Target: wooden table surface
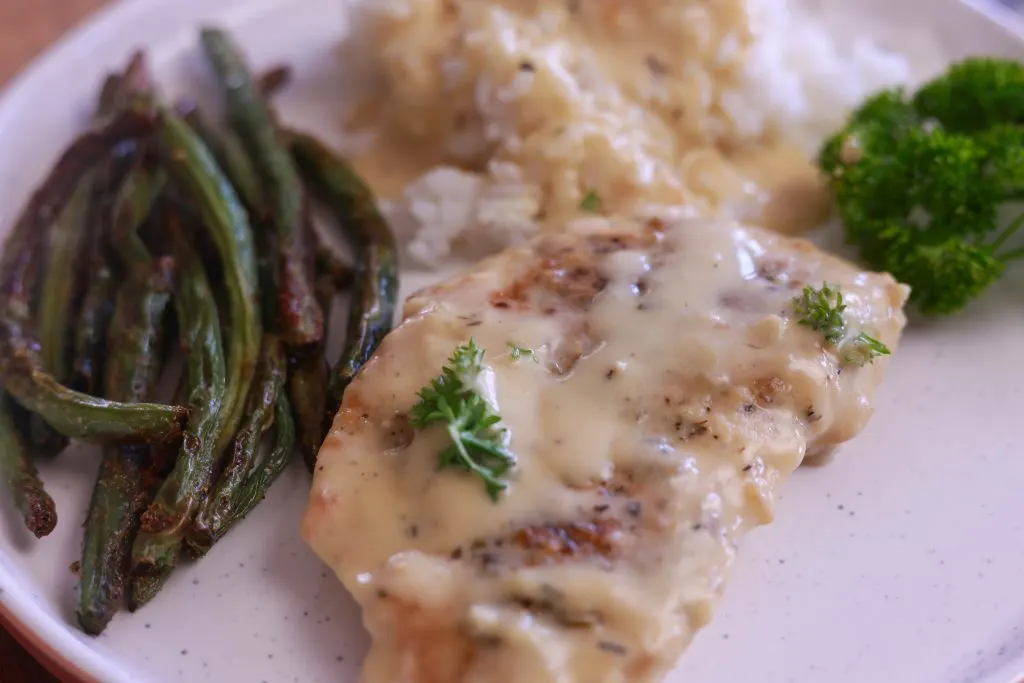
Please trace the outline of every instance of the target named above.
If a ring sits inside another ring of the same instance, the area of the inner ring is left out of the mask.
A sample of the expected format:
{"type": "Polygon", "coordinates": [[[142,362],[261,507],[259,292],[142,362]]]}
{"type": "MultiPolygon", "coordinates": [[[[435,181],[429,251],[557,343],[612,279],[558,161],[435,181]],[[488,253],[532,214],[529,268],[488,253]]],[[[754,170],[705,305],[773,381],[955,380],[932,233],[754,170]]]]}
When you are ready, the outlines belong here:
{"type": "MultiPolygon", "coordinates": [[[[0,89],[48,45],[90,13],[105,4],[109,0],[0,0],[0,89]]],[[[4,629],[0,627],[0,683],[56,683],[56,679],[50,676],[4,629]]]]}

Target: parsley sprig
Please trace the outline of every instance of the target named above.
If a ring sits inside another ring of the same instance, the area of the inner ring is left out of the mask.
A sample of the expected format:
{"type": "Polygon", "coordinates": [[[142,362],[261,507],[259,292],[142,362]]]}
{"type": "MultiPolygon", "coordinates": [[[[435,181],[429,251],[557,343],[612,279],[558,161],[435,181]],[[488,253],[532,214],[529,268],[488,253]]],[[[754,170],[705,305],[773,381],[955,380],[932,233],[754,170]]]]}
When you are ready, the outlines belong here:
{"type": "Polygon", "coordinates": [[[538,363],[538,358],[535,350],[529,347],[517,344],[512,342],[508,342],[508,346],[510,350],[509,355],[512,361],[518,361],[524,358],[529,358],[538,363]]]}
{"type": "Polygon", "coordinates": [[[847,333],[847,324],[843,314],[846,309],[842,293],[838,287],[825,283],[819,289],[806,285],[800,295],[794,298],[793,303],[794,311],[800,324],[822,334],[826,341],[840,349],[844,362],[854,365],[862,366],[872,362],[876,357],[890,354],[890,350],[884,343],[862,331],[845,341],[847,333]]]}
{"type": "Polygon", "coordinates": [[[438,423],[443,424],[452,443],[438,454],[438,469],[453,468],[474,474],[484,481],[487,493],[494,502],[509,484],[502,478],[516,465],[516,458],[505,446],[507,431],[499,426],[500,417],[486,400],[476,391],[475,382],[482,370],[484,351],[471,339],[455,349],[441,373],[418,393],[419,400],[413,407],[410,414],[411,424],[419,430],[438,423]]]}

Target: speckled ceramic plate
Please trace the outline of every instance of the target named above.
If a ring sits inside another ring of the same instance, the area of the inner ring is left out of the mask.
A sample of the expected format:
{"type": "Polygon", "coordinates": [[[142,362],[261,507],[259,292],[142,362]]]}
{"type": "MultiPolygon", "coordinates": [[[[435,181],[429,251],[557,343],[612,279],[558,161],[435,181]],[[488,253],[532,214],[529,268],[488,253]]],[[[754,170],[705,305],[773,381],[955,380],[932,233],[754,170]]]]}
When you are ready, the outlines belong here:
{"type": "MultiPolygon", "coordinates": [[[[670,680],[674,683],[968,683],[1015,683],[1024,672],[1024,373],[1024,278],[1017,277],[963,315],[936,323],[914,322],[897,356],[871,426],[828,467],[800,470],[787,489],[776,522],[749,537],[716,620],[697,639],[670,680]]],[[[77,579],[67,569],[79,552],[80,526],[98,460],[89,449],[75,449],[42,470],[58,503],[61,522],[55,534],[37,543],[11,525],[0,527],[0,617],[67,680],[127,683],[188,682],[355,683],[367,643],[355,605],[297,536],[309,478],[298,466],[285,475],[262,506],[203,561],[178,571],[165,591],[141,613],[120,615],[100,639],[85,638],[72,624],[77,579]]],[[[195,26],[211,19],[232,29],[258,65],[290,61],[299,77],[280,104],[283,116],[331,138],[336,135],[345,74],[334,52],[348,30],[345,0],[138,0],[114,7],[66,39],[14,83],[0,102],[0,224],[5,232],[25,197],[82,123],[100,77],[138,45],[149,48],[167,93],[210,89],[205,70],[196,54],[195,26]]],[[[992,5],[973,9],[952,0],[870,0],[863,5],[903,23],[932,24],[953,57],[984,51],[1024,57],[1021,24],[992,5]]]]}

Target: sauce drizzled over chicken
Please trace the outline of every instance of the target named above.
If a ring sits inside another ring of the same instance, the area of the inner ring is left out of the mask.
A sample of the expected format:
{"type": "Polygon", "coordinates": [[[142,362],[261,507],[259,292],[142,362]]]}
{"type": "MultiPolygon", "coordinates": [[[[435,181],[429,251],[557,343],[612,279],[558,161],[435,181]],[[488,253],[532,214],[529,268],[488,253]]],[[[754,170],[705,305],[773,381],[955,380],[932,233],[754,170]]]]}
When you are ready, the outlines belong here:
{"type": "Polygon", "coordinates": [[[819,333],[797,321],[792,301],[806,285],[840,287],[849,329],[865,331],[895,351],[905,321],[902,308],[909,291],[886,274],[867,273],[804,242],[741,224],[689,219],[669,224],[595,221],[597,229],[546,235],[484,261],[466,274],[411,296],[404,319],[353,383],[319,456],[303,535],[360,602],[373,644],[364,667],[363,683],[641,683],[660,680],[713,611],[739,542],[748,529],[771,521],[779,485],[808,456],[854,437],[865,425],[888,359],[853,365],[819,333]],[[420,391],[439,373],[454,348],[472,338],[486,353],[477,388],[499,415],[516,462],[504,491],[493,501],[478,478],[455,469],[438,469],[438,453],[449,443],[444,428],[414,429],[408,417],[420,391]]]}

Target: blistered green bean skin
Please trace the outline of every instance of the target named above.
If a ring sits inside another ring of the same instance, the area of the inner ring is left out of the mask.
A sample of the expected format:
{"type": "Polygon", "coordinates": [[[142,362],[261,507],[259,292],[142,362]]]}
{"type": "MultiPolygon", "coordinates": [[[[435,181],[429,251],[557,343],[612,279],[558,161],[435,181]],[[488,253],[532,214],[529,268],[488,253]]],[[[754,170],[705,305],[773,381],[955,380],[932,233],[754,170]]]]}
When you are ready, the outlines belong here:
{"type": "Polygon", "coordinates": [[[286,357],[283,343],[274,336],[266,335],[255,377],[247,402],[245,418],[236,434],[230,457],[212,493],[204,503],[189,535],[189,547],[195,555],[202,555],[239,519],[240,497],[246,482],[255,468],[262,435],[273,419],[275,405],[283,389],[286,377],[286,357]]]}
{"type": "Polygon", "coordinates": [[[43,369],[39,356],[29,309],[21,304],[20,292],[27,286],[29,276],[39,259],[53,218],[61,213],[83,177],[122,140],[137,138],[153,129],[152,115],[131,110],[115,118],[105,126],[82,136],[69,147],[42,185],[31,198],[6,241],[0,265],[0,369],[6,390],[22,405],[39,414],[54,428],[67,436],[101,442],[148,442],[178,438],[186,415],[183,408],[149,403],[130,404],[106,400],[71,390],[43,369]]]}
{"type": "MultiPolygon", "coordinates": [[[[319,449],[326,435],[325,420],[328,381],[330,374],[330,367],[324,355],[326,338],[308,353],[295,353],[290,360],[287,386],[289,399],[294,411],[300,451],[308,470],[313,471],[319,449]]],[[[333,259],[318,264],[317,295],[325,314],[325,324],[329,324],[332,304],[341,282],[340,262],[333,259]]]]}
{"type": "Polygon", "coordinates": [[[393,325],[399,288],[397,252],[390,228],[377,208],[376,201],[369,187],[346,161],[329,150],[313,137],[300,133],[290,133],[292,150],[304,179],[315,195],[330,208],[355,252],[356,271],[345,343],[340,360],[331,371],[325,420],[328,428],[340,404],[345,390],[362,366],[366,363],[393,325]]]}
{"type": "Polygon", "coordinates": [[[27,453],[25,444],[14,420],[10,398],[0,395],[0,472],[9,498],[24,520],[26,527],[38,538],[48,535],[56,526],[57,516],[53,500],[46,491],[34,464],[27,453]]]}
{"type": "Polygon", "coordinates": [[[219,539],[245,518],[265,497],[270,487],[286,468],[294,451],[296,435],[291,408],[286,395],[281,391],[274,406],[273,423],[276,428],[275,442],[265,461],[257,466],[249,475],[237,493],[230,517],[219,527],[215,540],[219,539]]]}
{"type": "MultiPolygon", "coordinates": [[[[97,635],[105,629],[122,604],[126,588],[129,555],[141,515],[148,502],[154,479],[161,475],[162,463],[154,462],[150,446],[105,446],[86,521],[81,564],[81,583],[77,612],[79,623],[86,633],[97,635]]],[[[162,318],[171,298],[174,276],[174,261],[168,258],[160,258],[137,264],[119,290],[108,336],[110,352],[103,382],[108,395],[123,401],[139,401],[147,399],[153,392],[161,368],[162,318]]]]}
{"type": "Polygon", "coordinates": [[[175,300],[188,376],[190,418],[174,469],[161,486],[153,502],[142,516],[141,527],[132,551],[132,565],[135,573],[145,578],[133,589],[132,602],[137,605],[145,603],[176,565],[188,529],[209,493],[220,457],[218,446],[225,420],[224,405],[227,396],[225,364],[219,317],[213,293],[199,257],[191,248],[178,226],[172,225],[175,256],[179,263],[180,275],[175,300]]]}
{"type": "Polygon", "coordinates": [[[290,346],[314,345],[324,335],[323,314],[315,297],[313,273],[307,255],[311,248],[304,236],[302,185],[287,146],[283,143],[273,116],[244,60],[228,35],[221,30],[208,28],[201,32],[202,44],[225,93],[229,122],[237,131],[261,179],[269,200],[268,218],[274,229],[279,259],[277,281],[282,335],[290,346]]]}
{"type": "Polygon", "coordinates": [[[235,191],[204,144],[182,120],[170,111],[161,110],[158,132],[166,168],[171,178],[181,186],[200,210],[204,229],[208,231],[217,250],[227,291],[229,334],[225,344],[227,362],[226,391],[222,412],[224,420],[215,449],[219,453],[226,447],[240,422],[259,353],[262,335],[257,297],[258,287],[255,246],[247,214],[235,191]]]}
{"type": "Polygon", "coordinates": [[[190,109],[184,119],[192,129],[206,145],[213,155],[247,207],[255,215],[265,213],[265,200],[262,196],[259,177],[238,136],[231,130],[215,130],[209,123],[197,107],[190,105],[190,109]]]}

